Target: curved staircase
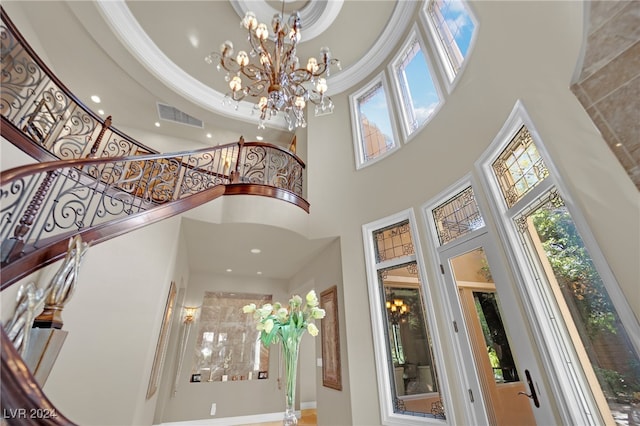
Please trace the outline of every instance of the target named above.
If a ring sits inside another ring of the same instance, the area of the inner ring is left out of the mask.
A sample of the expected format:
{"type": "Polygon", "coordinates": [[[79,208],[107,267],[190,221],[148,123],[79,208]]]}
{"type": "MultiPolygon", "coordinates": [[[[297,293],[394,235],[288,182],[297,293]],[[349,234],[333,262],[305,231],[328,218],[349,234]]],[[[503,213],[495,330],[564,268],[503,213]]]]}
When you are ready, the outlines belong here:
{"type": "MultiPolygon", "coordinates": [[[[0,290],[4,290],[24,277],[62,258],[66,254],[69,238],[78,235],[86,242],[93,245],[187,211],[224,195],[255,195],[271,197],[292,203],[308,212],[309,204],[304,198],[304,163],[292,152],[270,143],[240,141],[195,151],[161,154],[111,127],[111,116],[104,120],[76,99],[39,58],[20,34],[0,6],[2,71],[0,132],[3,138],[40,162],[0,172],[0,290]]],[[[1,399],[4,421],[9,424],[24,424],[25,414],[32,424],[53,425],[73,424],[50,403],[2,327],[1,399]],[[28,416],[33,413],[56,413],[56,416],[28,416]]]]}

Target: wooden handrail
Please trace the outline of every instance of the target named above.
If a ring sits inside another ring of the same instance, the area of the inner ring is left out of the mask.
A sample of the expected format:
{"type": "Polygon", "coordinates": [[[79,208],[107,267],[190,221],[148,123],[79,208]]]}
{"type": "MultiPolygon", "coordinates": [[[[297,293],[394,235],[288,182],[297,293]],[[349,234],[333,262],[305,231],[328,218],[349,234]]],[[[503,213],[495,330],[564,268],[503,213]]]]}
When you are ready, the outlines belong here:
{"type": "MultiPolygon", "coordinates": [[[[139,142],[127,135],[114,128],[110,128],[110,123],[105,123],[101,116],[90,109],[71,92],[62,81],[60,81],[43,60],[38,55],[18,30],[14,23],[10,19],[2,6],[0,4],[0,18],[11,34],[11,35],[18,43],[23,50],[27,53],[29,57],[44,73],[53,84],[55,86],[76,105],[94,120],[99,123],[105,128],[109,128],[110,130],[139,148],[144,152],[155,153],[159,151],[157,151],[139,142]]],[[[44,159],[38,158],[42,161],[44,159]]]]}
{"type": "MultiPolygon", "coordinates": [[[[0,124],[0,135],[30,156],[42,162],[0,172],[0,186],[11,186],[6,190],[0,187],[0,201],[16,195],[15,204],[0,206],[3,221],[2,254],[2,273],[0,277],[0,291],[5,289],[35,271],[60,259],[67,251],[69,237],[78,235],[91,244],[99,243],[184,212],[224,195],[260,195],[287,201],[309,212],[309,204],[303,197],[302,174],[306,165],[296,154],[276,145],[260,142],[232,143],[202,150],[167,154],[161,154],[117,130],[78,100],[35,53],[13,24],[0,5],[0,18],[17,43],[36,66],[42,84],[36,97],[17,97],[21,112],[3,112],[0,124]],[[67,194],[76,189],[97,191],[104,198],[116,200],[119,195],[126,194],[132,201],[127,212],[103,222],[88,224],[79,223],[46,237],[29,238],[32,226],[39,220],[54,211],[59,194],[50,194],[58,179],[65,179],[83,186],[71,186],[67,194]],[[61,156],[53,148],[53,143],[67,140],[58,138],[71,118],[77,112],[90,123],[84,134],[74,140],[74,148],[61,156]],[[233,166],[236,173],[232,182],[224,166],[214,165],[215,156],[225,150],[236,154],[233,166]],[[45,102],[54,92],[63,94],[69,102],[58,110],[45,102]],[[126,150],[112,150],[101,141],[117,136],[128,143],[126,150]],[[44,129],[36,124],[42,110],[47,120],[44,129]],[[12,238],[6,238],[9,223],[16,227],[12,238]],[[144,155],[116,155],[122,152],[126,154],[136,153],[144,155]],[[279,170],[274,170],[273,163],[278,163],[279,170]],[[110,167],[103,177],[103,167],[110,167]],[[158,186],[161,198],[155,197],[158,186]],[[14,236],[21,239],[17,245],[14,236]],[[251,150],[250,156],[243,150],[251,150]]],[[[1,405],[5,422],[10,425],[74,425],[48,399],[9,339],[1,326],[1,405]]],[[[2,49],[3,73],[13,66],[12,49],[2,49]]],[[[16,86],[33,96],[32,90],[16,86]]],[[[15,54],[23,55],[19,48],[15,54]]]]}
{"type": "MultiPolygon", "coordinates": [[[[290,188],[278,186],[279,182],[261,181],[251,174],[246,180],[241,173],[236,183],[231,183],[230,177],[211,167],[212,162],[221,168],[221,164],[210,159],[223,158],[221,152],[234,152],[238,144],[232,143],[205,150],[190,152],[109,158],[90,158],[55,161],[31,164],[0,172],[0,187],[7,188],[0,193],[0,198],[10,201],[0,211],[8,221],[17,224],[13,236],[8,234],[9,228],[3,229],[1,290],[39,268],[55,262],[65,253],[67,239],[74,235],[81,235],[83,240],[95,244],[188,210],[223,195],[256,195],[274,198],[289,202],[309,212],[309,204],[301,195],[290,188]],[[60,227],[56,232],[48,228],[46,236],[36,231],[45,218],[51,217],[64,201],[64,197],[78,190],[98,191],[102,198],[114,195],[122,207],[100,223],[86,222],[90,200],[79,206],[83,214],[82,225],[60,227]],[[164,185],[172,198],[154,199],[154,185],[164,185]],[[119,180],[103,182],[99,179],[103,174],[101,170],[116,171],[119,180]],[[168,164],[173,165],[167,179],[158,181],[163,172],[152,172],[168,164]],[[190,159],[201,159],[204,155],[207,160],[203,167],[190,159]],[[194,180],[198,183],[193,188],[184,181],[188,179],[194,180]],[[18,187],[17,193],[9,192],[8,187],[18,187]],[[137,171],[132,174],[135,178],[128,178],[127,171],[137,171]],[[131,201],[122,201],[122,194],[127,195],[131,201]],[[49,193],[52,187],[57,188],[55,193],[49,193]],[[24,206],[17,210],[16,203],[24,206]],[[141,196],[139,203],[134,200],[141,196]]],[[[255,147],[272,149],[271,144],[255,143],[244,149],[255,147]]],[[[253,166],[248,170],[266,168],[253,166]]],[[[265,180],[270,176],[259,175],[265,180]]]]}
{"type": "Polygon", "coordinates": [[[32,425],[37,426],[70,426],[75,425],[56,408],[46,396],[7,335],[3,327],[1,327],[1,357],[0,400],[3,412],[3,419],[10,426],[32,425]]]}

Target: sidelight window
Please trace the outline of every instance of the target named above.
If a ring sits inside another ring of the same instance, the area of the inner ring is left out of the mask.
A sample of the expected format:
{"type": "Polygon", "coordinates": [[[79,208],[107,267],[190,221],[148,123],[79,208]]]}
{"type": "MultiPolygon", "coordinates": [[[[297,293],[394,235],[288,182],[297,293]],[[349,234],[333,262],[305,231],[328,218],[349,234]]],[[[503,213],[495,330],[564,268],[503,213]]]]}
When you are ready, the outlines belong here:
{"type": "Polygon", "coordinates": [[[382,387],[381,400],[384,421],[399,416],[408,416],[429,419],[445,419],[445,411],[437,367],[438,361],[432,338],[433,311],[428,303],[429,299],[420,271],[417,254],[419,249],[414,239],[415,232],[409,218],[397,218],[364,226],[365,246],[369,248],[367,255],[369,286],[373,326],[380,333],[375,333],[377,374],[382,387]]]}
{"type": "Polygon", "coordinates": [[[501,218],[498,222],[510,246],[512,267],[520,275],[519,290],[530,305],[530,324],[539,331],[538,342],[548,360],[550,378],[559,388],[567,416],[565,422],[585,424],[616,423],[630,424],[639,413],[634,407],[640,394],[640,348],[631,336],[638,335],[638,324],[614,277],[579,211],[562,188],[560,177],[522,105],[518,103],[510,119],[496,140],[496,147],[483,160],[484,177],[491,194],[494,208],[501,218]]]}

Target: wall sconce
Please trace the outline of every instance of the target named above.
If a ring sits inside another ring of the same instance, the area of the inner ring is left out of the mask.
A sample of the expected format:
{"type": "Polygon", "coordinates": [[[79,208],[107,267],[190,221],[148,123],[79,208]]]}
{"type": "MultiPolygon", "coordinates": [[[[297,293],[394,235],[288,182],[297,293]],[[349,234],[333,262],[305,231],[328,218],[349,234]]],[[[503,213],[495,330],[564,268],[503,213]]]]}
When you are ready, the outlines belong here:
{"type": "Polygon", "coordinates": [[[179,346],[178,344],[178,359],[173,388],[172,397],[176,396],[180,374],[183,364],[186,347],[189,337],[191,325],[195,320],[197,312],[200,307],[199,306],[195,307],[183,306],[183,322],[182,333],[179,346]]]}
{"type": "Polygon", "coordinates": [[[183,320],[184,324],[188,324],[192,323],[195,319],[195,316],[199,307],[185,307],[187,306],[183,307],[183,320]]]}

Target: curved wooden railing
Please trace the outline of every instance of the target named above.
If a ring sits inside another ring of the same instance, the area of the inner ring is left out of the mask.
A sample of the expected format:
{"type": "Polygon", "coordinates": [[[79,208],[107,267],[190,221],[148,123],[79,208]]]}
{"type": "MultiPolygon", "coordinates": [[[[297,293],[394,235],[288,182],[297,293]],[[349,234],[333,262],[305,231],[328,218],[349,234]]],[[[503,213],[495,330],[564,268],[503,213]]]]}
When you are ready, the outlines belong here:
{"type": "Polygon", "coordinates": [[[0,5],[0,51],[2,66],[0,93],[0,112],[4,119],[3,127],[9,122],[32,142],[32,146],[26,148],[26,152],[40,161],[77,158],[140,155],[149,154],[158,152],[111,127],[111,116],[104,119],[81,103],[73,94],[53,73],[25,40],[0,5]]]}
{"type": "Polygon", "coordinates": [[[275,197],[295,204],[308,212],[310,206],[304,198],[304,163],[292,152],[268,143],[240,141],[236,143],[190,152],[171,154],[161,154],[111,127],[111,116],[104,120],[79,101],[56,77],[28,44],[0,6],[0,52],[2,63],[0,92],[1,132],[3,137],[42,163],[37,174],[29,174],[37,169],[30,166],[2,174],[0,193],[0,258],[2,289],[39,267],[57,260],[64,251],[64,245],[70,234],[80,233],[85,240],[97,242],[124,233],[123,217],[137,215],[147,221],[154,221],[167,210],[184,211],[205,194],[192,198],[195,194],[208,191],[216,185],[225,185],[215,191],[227,194],[251,194],[275,197]]]}
{"type": "MultiPolygon", "coordinates": [[[[95,244],[189,210],[221,196],[242,194],[267,196],[292,203],[308,212],[309,204],[304,198],[304,163],[292,152],[268,143],[241,141],[196,151],[168,154],[161,154],[111,127],[111,117],[103,119],[80,102],[55,76],[25,41],[0,6],[0,50],[2,69],[0,89],[0,135],[40,162],[0,172],[0,291],[36,270],[54,262],[65,254],[70,236],[80,235],[84,241],[95,244]]],[[[73,424],[51,404],[8,337],[1,326],[1,405],[3,424],[66,425],[73,424]]]]}
{"type": "Polygon", "coordinates": [[[302,171],[304,166],[298,158],[276,146],[263,143],[247,143],[241,142],[190,152],[109,158],[60,160],[23,166],[0,173],[0,260],[2,289],[30,273],[59,259],[66,252],[66,243],[71,235],[80,234],[83,240],[94,244],[185,211],[222,195],[246,194],[267,196],[288,201],[308,211],[309,205],[302,197],[302,171]]]}

